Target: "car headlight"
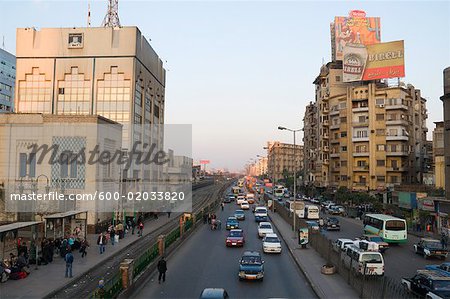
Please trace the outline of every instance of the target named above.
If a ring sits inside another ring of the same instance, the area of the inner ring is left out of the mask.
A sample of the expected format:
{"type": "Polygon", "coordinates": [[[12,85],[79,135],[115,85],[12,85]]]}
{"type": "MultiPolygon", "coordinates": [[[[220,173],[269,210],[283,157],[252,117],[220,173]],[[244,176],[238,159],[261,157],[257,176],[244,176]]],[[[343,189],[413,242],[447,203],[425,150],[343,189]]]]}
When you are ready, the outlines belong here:
{"type": "Polygon", "coordinates": [[[246,275],[245,274],[245,271],[239,271],[239,275],[242,276],[246,275]]]}
{"type": "Polygon", "coordinates": [[[430,254],[430,250],[426,249],[424,249],[424,253],[428,255],[430,254]]]}

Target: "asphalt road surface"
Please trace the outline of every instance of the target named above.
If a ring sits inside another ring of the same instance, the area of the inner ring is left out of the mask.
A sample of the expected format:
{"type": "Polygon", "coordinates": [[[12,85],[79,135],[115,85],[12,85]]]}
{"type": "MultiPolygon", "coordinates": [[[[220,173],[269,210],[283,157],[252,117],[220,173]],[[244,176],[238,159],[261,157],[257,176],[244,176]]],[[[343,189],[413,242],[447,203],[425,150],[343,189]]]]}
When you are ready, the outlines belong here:
{"type": "Polygon", "coordinates": [[[238,264],[242,253],[246,250],[257,250],[262,252],[262,243],[257,234],[257,226],[251,210],[246,211],[246,220],[241,222],[241,226],[244,230],[246,242],[243,248],[226,248],[225,243],[227,232],[225,228],[226,218],[234,213],[239,207],[234,203],[225,204],[225,211],[218,211],[217,216],[222,222],[222,231],[211,231],[207,225],[201,226],[167,261],[168,269],[165,283],[158,284],[157,273],[153,273],[138,294],[134,294],[134,298],[198,298],[204,288],[218,287],[226,289],[231,298],[316,298],[309,284],[300,272],[283,244],[283,252],[279,254],[263,254],[265,273],[264,281],[238,281],[238,264]]]}

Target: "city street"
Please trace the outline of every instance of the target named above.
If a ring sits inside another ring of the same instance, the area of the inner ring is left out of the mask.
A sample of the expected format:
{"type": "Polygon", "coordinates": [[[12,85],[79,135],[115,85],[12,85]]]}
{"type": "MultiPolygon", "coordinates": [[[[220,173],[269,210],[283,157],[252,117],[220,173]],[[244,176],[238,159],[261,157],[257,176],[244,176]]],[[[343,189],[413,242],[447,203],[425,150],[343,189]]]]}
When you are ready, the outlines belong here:
{"type": "Polygon", "coordinates": [[[257,225],[253,217],[251,210],[245,211],[246,220],[240,222],[245,234],[246,242],[243,248],[226,248],[225,243],[227,232],[224,228],[227,217],[233,214],[238,207],[234,202],[225,205],[224,212],[218,210],[217,215],[222,222],[222,231],[211,231],[207,225],[203,226],[181,246],[174,255],[169,257],[167,262],[168,266],[167,279],[164,284],[159,285],[157,281],[157,272],[153,274],[135,298],[197,298],[204,288],[218,287],[226,289],[231,298],[315,298],[313,291],[299,271],[282,242],[283,250],[282,254],[263,254],[265,273],[264,281],[238,281],[238,263],[242,253],[250,249],[262,251],[261,239],[257,237],[257,225]]]}

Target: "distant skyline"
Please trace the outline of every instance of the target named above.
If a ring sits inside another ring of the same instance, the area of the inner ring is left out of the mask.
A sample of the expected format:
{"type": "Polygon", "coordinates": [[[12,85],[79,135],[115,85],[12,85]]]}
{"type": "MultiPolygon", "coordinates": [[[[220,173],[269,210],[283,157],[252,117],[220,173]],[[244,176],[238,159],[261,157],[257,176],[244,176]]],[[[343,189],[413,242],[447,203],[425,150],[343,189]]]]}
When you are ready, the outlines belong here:
{"type": "MultiPolygon", "coordinates": [[[[167,73],[165,122],[171,124],[192,124],[193,134],[193,160],[208,159],[212,163],[208,168],[226,168],[232,171],[241,170],[250,159],[265,153],[264,147],[269,139],[292,143],[292,134],[276,130],[279,125],[297,129],[303,126],[302,120],[306,105],[314,99],[314,86],[312,82],[318,74],[323,61],[328,62],[331,58],[329,24],[334,20],[334,16],[346,16],[350,10],[357,9],[365,10],[368,16],[378,16],[381,20],[381,38],[383,42],[405,39],[405,61],[406,77],[402,81],[413,84],[427,100],[429,140],[434,126],[433,122],[443,120],[442,103],[439,99],[443,92],[442,70],[450,65],[450,1],[427,2],[413,1],[397,1],[320,2],[292,1],[285,2],[251,1],[231,2],[221,1],[169,2],[138,1],[119,1],[119,15],[122,26],[138,26],[166,65],[167,73]]],[[[88,1],[0,1],[3,10],[0,37],[5,36],[5,50],[15,54],[15,29],[26,27],[86,27],[88,1]]],[[[100,26],[107,9],[107,1],[91,1],[91,23],[93,27],[100,26]]],[[[297,138],[301,143],[302,133],[297,138]]]]}

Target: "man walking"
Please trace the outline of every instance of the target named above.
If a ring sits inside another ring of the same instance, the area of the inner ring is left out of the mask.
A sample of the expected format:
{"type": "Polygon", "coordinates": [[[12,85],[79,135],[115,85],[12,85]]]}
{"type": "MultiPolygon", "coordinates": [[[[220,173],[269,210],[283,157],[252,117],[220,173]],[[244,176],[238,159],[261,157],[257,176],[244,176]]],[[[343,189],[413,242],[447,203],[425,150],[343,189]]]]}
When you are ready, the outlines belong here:
{"type": "Polygon", "coordinates": [[[100,254],[103,254],[105,251],[106,240],[106,236],[102,233],[100,233],[99,237],[98,235],[97,243],[99,246],[100,254]]]}
{"type": "Polygon", "coordinates": [[[112,246],[114,246],[116,232],[113,226],[110,231],[110,238],[112,246]]]}
{"type": "Polygon", "coordinates": [[[65,259],[66,265],[65,277],[68,278],[66,277],[72,278],[72,266],[74,258],[72,252],[71,253],[71,248],[69,247],[64,259],[65,259]]]}
{"type": "Polygon", "coordinates": [[[167,269],[167,264],[163,256],[159,262],[158,261],[157,268],[159,272],[158,283],[161,284],[161,278],[164,283],[165,281],[165,276],[167,269]]]}
{"type": "Polygon", "coordinates": [[[139,225],[138,236],[141,237],[142,237],[143,233],[143,229],[144,227],[143,222],[140,222],[139,225]]]}

